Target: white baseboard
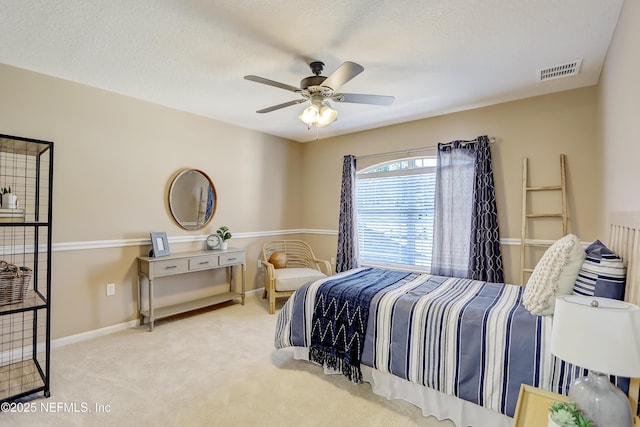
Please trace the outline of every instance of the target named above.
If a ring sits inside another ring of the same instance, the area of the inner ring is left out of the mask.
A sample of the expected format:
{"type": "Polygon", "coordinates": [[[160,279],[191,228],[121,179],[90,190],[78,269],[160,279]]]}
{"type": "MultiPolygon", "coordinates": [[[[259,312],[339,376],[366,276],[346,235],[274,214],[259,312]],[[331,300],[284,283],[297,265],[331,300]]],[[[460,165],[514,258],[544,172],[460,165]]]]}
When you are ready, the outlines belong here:
{"type": "Polygon", "coordinates": [[[123,330],[138,326],[138,320],[136,319],[130,321],[102,328],[81,333],[52,340],[51,347],[54,348],[63,346],[99,337],[123,330]]]}
{"type": "MultiPolygon", "coordinates": [[[[66,345],[75,343],[110,334],[122,330],[137,326],[139,320],[134,320],[78,334],[56,339],[51,341],[51,348],[61,347],[66,345]]],[[[0,353],[0,365],[7,364],[4,362],[18,361],[23,360],[25,354],[30,354],[33,346],[30,345],[6,351],[0,353]]],[[[37,354],[45,351],[44,341],[37,344],[37,354]]]]}
{"type": "MultiPolygon", "coordinates": [[[[52,340],[51,344],[51,348],[59,347],[103,336],[138,326],[138,320],[137,319],[102,328],[81,333],[52,340]]],[[[245,296],[255,294],[261,294],[264,288],[250,290],[245,292],[245,296]]]]}

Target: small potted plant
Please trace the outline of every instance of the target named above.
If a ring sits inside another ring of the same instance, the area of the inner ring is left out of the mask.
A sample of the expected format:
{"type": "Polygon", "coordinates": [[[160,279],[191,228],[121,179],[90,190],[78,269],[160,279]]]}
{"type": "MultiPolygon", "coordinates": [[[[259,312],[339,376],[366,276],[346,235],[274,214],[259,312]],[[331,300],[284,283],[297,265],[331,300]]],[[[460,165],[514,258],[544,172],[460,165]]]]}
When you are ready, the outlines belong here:
{"type": "Polygon", "coordinates": [[[222,226],[215,232],[221,237],[222,241],[221,248],[225,250],[227,249],[228,245],[228,244],[227,240],[231,239],[232,235],[228,227],[226,226],[222,226]]]}
{"type": "Polygon", "coordinates": [[[548,427],[591,427],[592,423],[589,419],[585,417],[581,410],[578,408],[574,402],[553,402],[549,409],[549,416],[548,427]]]}

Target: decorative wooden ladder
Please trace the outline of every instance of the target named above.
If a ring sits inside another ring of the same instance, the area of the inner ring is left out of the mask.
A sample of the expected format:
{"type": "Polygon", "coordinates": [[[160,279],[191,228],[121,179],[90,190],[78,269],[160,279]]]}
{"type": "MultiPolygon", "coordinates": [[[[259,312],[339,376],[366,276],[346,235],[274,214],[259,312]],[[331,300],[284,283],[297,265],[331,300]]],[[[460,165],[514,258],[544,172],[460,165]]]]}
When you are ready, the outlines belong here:
{"type": "Polygon", "coordinates": [[[530,273],[534,270],[525,266],[526,252],[526,247],[549,247],[548,243],[535,243],[530,241],[527,233],[529,220],[540,218],[554,218],[562,220],[562,236],[566,235],[568,227],[567,200],[566,178],[565,167],[566,155],[560,154],[560,185],[554,186],[530,186],[528,176],[528,158],[523,158],[522,187],[522,217],[521,240],[521,270],[520,281],[522,285],[526,285],[525,278],[525,274],[530,273]],[[562,200],[561,213],[528,213],[528,193],[537,191],[560,191],[562,200]]]}

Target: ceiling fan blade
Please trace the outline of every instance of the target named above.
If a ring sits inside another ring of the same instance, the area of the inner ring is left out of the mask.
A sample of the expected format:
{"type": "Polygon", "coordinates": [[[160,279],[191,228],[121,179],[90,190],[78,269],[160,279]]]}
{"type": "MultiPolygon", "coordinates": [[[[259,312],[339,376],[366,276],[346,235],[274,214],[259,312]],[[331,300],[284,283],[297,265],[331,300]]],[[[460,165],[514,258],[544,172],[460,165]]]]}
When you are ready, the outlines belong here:
{"type": "Polygon", "coordinates": [[[256,111],[258,113],[265,113],[269,112],[283,108],[301,103],[306,101],[308,100],[303,98],[298,100],[290,101],[269,107],[256,111]]]}
{"type": "Polygon", "coordinates": [[[326,86],[331,88],[334,92],[343,85],[352,79],[359,74],[365,70],[361,65],[353,62],[347,61],[342,64],[330,75],[323,81],[322,86],[326,86]]]}
{"type": "Polygon", "coordinates": [[[395,98],[393,96],[373,95],[360,94],[344,93],[333,95],[332,99],[337,102],[358,103],[362,104],[385,105],[390,105],[394,102],[395,98]]]}
{"type": "Polygon", "coordinates": [[[245,75],[244,79],[260,83],[267,85],[276,87],[290,91],[295,92],[299,92],[300,88],[289,85],[268,79],[253,75],[245,75]]]}

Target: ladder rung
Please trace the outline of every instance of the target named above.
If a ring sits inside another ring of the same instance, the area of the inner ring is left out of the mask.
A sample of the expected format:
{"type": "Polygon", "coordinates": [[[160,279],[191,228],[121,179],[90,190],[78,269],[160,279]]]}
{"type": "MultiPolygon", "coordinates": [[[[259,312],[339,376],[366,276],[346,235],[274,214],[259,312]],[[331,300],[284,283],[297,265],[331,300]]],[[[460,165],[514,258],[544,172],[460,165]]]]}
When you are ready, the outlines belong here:
{"type": "Polygon", "coordinates": [[[526,242],[522,245],[524,246],[531,247],[549,247],[553,244],[549,243],[530,243],[526,242]]]}
{"type": "Polygon", "coordinates": [[[535,187],[527,187],[526,190],[529,191],[551,191],[562,190],[562,186],[537,186],[535,187]]]}
{"type": "Polygon", "coordinates": [[[563,214],[527,214],[526,217],[529,218],[542,218],[546,217],[551,218],[562,218],[563,216],[563,214]]]}

